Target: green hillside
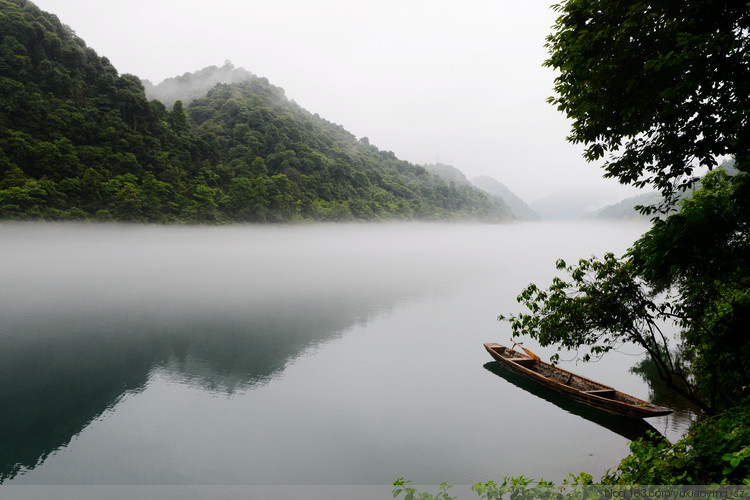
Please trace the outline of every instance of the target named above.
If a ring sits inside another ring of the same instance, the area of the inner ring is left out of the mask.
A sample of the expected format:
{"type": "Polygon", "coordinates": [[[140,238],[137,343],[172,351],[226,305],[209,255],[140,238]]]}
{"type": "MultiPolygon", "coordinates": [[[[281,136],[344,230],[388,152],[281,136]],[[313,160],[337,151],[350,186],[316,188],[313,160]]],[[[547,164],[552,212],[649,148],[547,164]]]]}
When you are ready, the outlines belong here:
{"type": "Polygon", "coordinates": [[[588,215],[600,219],[627,219],[648,218],[649,216],[641,213],[635,208],[639,206],[645,206],[656,205],[661,202],[661,195],[657,192],[649,192],[638,196],[630,197],[615,204],[609,205],[599,209],[594,213],[588,215]]]}
{"type": "Polygon", "coordinates": [[[26,0],[0,0],[0,219],[107,220],[158,222],[278,222],[312,220],[452,220],[461,219],[504,220],[510,216],[507,207],[476,189],[450,186],[424,169],[401,160],[296,105],[265,79],[252,76],[242,83],[220,84],[185,107],[179,100],[171,110],[157,100],[147,100],[141,80],[133,75],[122,74],[57,19],[26,0]]]}

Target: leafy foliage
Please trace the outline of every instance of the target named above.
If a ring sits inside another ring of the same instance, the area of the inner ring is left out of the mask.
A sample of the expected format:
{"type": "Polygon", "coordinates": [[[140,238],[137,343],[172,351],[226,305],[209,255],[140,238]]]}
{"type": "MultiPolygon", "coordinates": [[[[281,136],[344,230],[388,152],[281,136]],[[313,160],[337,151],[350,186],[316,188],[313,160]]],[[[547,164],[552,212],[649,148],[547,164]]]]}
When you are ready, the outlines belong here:
{"type": "Polygon", "coordinates": [[[652,229],[637,241],[630,252],[631,259],[638,271],[656,291],[673,290],[679,299],[675,305],[680,321],[683,343],[701,392],[710,396],[709,407],[726,407],[734,405],[747,394],[746,389],[750,384],[750,342],[746,334],[750,326],[750,262],[750,176],[744,173],[730,176],[720,169],[707,175],[702,181],[703,187],[683,202],[680,212],[664,220],[655,221],[652,229]]]}
{"type": "Polygon", "coordinates": [[[120,75],[107,59],[99,56],[53,15],[44,12],[27,0],[0,0],[0,218],[87,219],[162,222],[276,222],[305,220],[466,219],[502,220],[512,216],[505,204],[467,186],[451,186],[417,166],[397,159],[392,153],[382,151],[289,101],[281,89],[230,64],[174,79],[165,87],[151,89],[170,93],[183,92],[189,106],[177,99],[170,111],[160,101],[147,101],[142,82],[133,75],[120,75]],[[232,85],[220,84],[203,97],[196,99],[195,88],[206,89],[218,72],[221,81],[238,81],[232,85]]]}
{"type": "Polygon", "coordinates": [[[427,492],[420,492],[410,485],[411,482],[406,480],[403,478],[399,478],[394,483],[393,498],[398,498],[403,492],[404,496],[404,500],[454,500],[456,497],[451,497],[448,493],[448,489],[453,487],[444,482],[440,486],[440,493],[433,495],[427,492]]]}
{"type": "MultiPolygon", "coordinates": [[[[538,482],[524,476],[512,477],[505,477],[500,485],[493,481],[471,485],[471,489],[480,499],[489,500],[500,500],[504,498],[510,498],[515,500],[530,499],[555,499],[570,498],[593,499],[602,497],[599,492],[586,487],[593,485],[592,477],[588,474],[582,473],[576,476],[571,473],[559,486],[549,481],[542,480],[538,482]]],[[[421,492],[410,486],[410,482],[400,478],[394,482],[393,497],[398,498],[403,492],[405,500],[455,500],[456,498],[449,495],[448,491],[452,486],[442,483],[438,494],[434,495],[427,492],[421,492]]]]}
{"type": "Polygon", "coordinates": [[[622,461],[616,471],[608,473],[602,480],[602,484],[742,484],[750,486],[750,404],[745,403],[714,417],[705,419],[694,424],[685,438],[672,445],[660,436],[654,436],[649,440],[639,440],[630,444],[631,454],[622,461]]]}
{"type": "MultiPolygon", "coordinates": [[[[517,297],[532,313],[507,317],[500,315],[497,319],[510,321],[514,336],[526,336],[537,339],[542,346],[558,345],[558,350],[586,347],[588,351],[583,356],[583,361],[589,361],[592,355],[598,357],[626,343],[635,344],[646,350],[655,363],[660,376],[672,388],[694,403],[709,409],[694,393],[688,371],[682,359],[671,351],[667,335],[662,330],[661,323],[674,315],[674,308],[671,303],[654,301],[648,288],[638,276],[632,262],[619,259],[610,253],[602,259],[581,259],[576,267],[570,266],[560,259],[556,267],[571,276],[569,282],[556,276],[548,290],[540,289],[532,283],[517,297]]],[[[554,355],[553,360],[557,360],[560,355],[554,355]]]]}
{"type": "Polygon", "coordinates": [[[747,163],[750,144],[746,123],[750,106],[750,61],[747,50],[750,39],[750,10],[745,2],[706,0],[686,2],[567,0],[554,7],[560,15],[546,44],[551,54],[545,65],[560,71],[555,87],[556,96],[549,99],[574,122],[569,140],[586,145],[585,157],[590,161],[606,158],[606,175],[637,186],[652,185],[669,197],[678,188],[691,185],[695,166],[715,167],[717,156],[731,154],[741,163],[747,163]]]}

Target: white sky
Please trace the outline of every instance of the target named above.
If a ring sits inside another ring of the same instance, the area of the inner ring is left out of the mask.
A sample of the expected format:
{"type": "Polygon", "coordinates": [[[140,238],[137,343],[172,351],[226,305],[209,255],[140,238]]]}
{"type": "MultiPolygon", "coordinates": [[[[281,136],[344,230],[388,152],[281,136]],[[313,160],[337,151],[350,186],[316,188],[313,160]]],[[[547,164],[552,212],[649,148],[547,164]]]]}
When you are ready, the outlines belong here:
{"type": "Polygon", "coordinates": [[[565,188],[593,187],[617,201],[635,193],[601,177],[602,169],[581,159],[582,148],[565,142],[569,121],[545,100],[552,94],[554,72],[541,66],[547,55],[544,42],[556,17],[548,1],[530,0],[382,0],[375,2],[343,0],[33,0],[41,9],[54,13],[101,55],[107,57],[121,73],[130,73],[155,82],[229,60],[280,87],[302,107],[344,127],[358,137],[367,136],[378,149],[393,151],[399,158],[418,164],[440,162],[456,166],[468,176],[491,175],[529,202],[565,188]]]}

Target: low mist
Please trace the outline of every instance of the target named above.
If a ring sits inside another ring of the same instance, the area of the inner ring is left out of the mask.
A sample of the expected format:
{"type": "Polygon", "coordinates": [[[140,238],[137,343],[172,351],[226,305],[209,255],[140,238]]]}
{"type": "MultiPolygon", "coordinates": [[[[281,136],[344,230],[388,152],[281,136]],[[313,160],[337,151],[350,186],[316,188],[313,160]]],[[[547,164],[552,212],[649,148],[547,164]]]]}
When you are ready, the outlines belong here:
{"type": "MultiPolygon", "coordinates": [[[[515,295],[532,280],[545,286],[553,275],[555,258],[575,259],[609,251],[622,252],[648,225],[647,224],[376,224],[203,227],[0,223],[4,259],[0,266],[0,386],[7,388],[0,396],[0,482],[15,480],[54,484],[78,481],[157,483],[199,476],[207,481],[279,482],[336,481],[332,473],[367,484],[391,481],[428,455],[445,464],[459,464],[462,482],[492,463],[493,447],[457,461],[451,448],[474,438],[456,433],[449,446],[443,443],[458,419],[466,419],[465,432],[480,426],[497,427],[492,413],[465,412],[487,392],[504,388],[482,368],[487,361],[481,342],[507,339],[509,331],[495,316],[519,310],[515,295]],[[152,463],[149,457],[156,440],[170,451],[167,462],[152,463]],[[216,433],[218,441],[235,444],[217,447],[211,459],[205,458],[205,441],[216,433]],[[444,416],[425,427],[424,413],[444,416]],[[229,424],[225,430],[215,427],[216,414],[229,424]],[[463,402],[446,406],[446,393],[463,402]],[[326,436],[334,427],[337,434],[335,445],[326,436]],[[422,411],[410,414],[416,397],[422,411]],[[241,444],[257,438],[256,447],[241,444]]],[[[415,480],[447,479],[427,462],[415,480]]],[[[635,382],[631,390],[642,390],[643,382],[623,368],[619,387],[635,382]]],[[[598,437],[602,450],[615,450],[618,440],[607,434],[598,437]]],[[[574,421],[569,437],[591,432],[585,423],[574,421]]],[[[511,426],[520,426],[528,417],[519,412],[511,426]]],[[[512,466],[522,468],[525,462],[515,456],[512,466]]],[[[484,438],[472,445],[475,450],[488,444],[484,438]]],[[[540,439],[561,438],[558,432],[540,439]]]]}

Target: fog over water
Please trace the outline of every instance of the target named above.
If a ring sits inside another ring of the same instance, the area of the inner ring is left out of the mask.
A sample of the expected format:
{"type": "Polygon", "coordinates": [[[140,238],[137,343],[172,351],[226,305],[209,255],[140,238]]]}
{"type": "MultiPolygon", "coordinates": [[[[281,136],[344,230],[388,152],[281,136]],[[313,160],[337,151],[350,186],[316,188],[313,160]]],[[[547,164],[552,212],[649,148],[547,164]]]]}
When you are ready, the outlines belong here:
{"type": "MultiPolygon", "coordinates": [[[[558,480],[569,472],[603,473],[627,453],[627,440],[644,431],[580,414],[496,376],[481,342],[509,342],[509,327],[495,320],[497,314],[519,311],[515,296],[531,280],[546,286],[553,275],[555,258],[575,259],[611,251],[620,254],[648,227],[647,223],[513,224],[504,225],[380,224],[264,227],[189,227],[68,225],[0,224],[3,253],[0,270],[0,481],[12,484],[389,484],[402,475],[422,484],[467,484],[512,474],[558,480]],[[566,454],[563,462],[550,455],[549,450],[566,454]]],[[[650,397],[649,385],[627,370],[639,360],[634,349],[597,364],[565,366],[643,398],[650,397]]],[[[685,429],[687,414],[648,420],[655,429],[673,438],[685,429]]]]}

